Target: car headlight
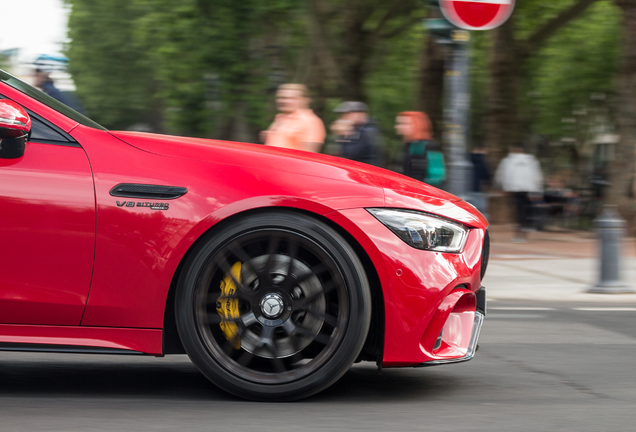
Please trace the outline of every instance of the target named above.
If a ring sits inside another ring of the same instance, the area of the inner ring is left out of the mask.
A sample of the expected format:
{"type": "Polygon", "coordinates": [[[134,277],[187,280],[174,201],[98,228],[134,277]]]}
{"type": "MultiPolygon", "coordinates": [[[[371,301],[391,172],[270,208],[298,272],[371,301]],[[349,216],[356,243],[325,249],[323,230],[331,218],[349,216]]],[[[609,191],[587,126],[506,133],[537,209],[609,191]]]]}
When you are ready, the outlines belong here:
{"type": "Polygon", "coordinates": [[[468,228],[458,223],[431,215],[415,211],[391,209],[372,208],[367,210],[407,244],[417,249],[450,253],[458,253],[462,251],[468,235],[468,228]]]}

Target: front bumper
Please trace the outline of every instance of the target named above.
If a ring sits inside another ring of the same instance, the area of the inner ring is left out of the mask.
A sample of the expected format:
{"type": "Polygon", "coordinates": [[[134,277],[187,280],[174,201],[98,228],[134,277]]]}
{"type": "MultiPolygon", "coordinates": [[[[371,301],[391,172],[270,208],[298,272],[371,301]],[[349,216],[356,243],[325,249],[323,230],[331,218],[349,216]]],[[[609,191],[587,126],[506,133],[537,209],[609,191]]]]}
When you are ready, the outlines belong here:
{"type": "MultiPolygon", "coordinates": [[[[459,363],[471,360],[474,356],[478,348],[478,343],[481,329],[486,313],[487,309],[486,288],[482,286],[476,294],[476,307],[471,335],[467,349],[466,354],[460,357],[427,361],[415,366],[416,367],[421,367],[441,365],[455,363],[459,363]]],[[[440,336],[440,340],[443,336],[443,330],[440,336]]]]}
{"type": "Polygon", "coordinates": [[[485,292],[480,285],[485,264],[482,260],[487,240],[486,227],[475,227],[471,229],[463,252],[459,254],[441,253],[413,249],[405,243],[364,209],[349,209],[330,214],[331,218],[352,233],[368,254],[377,272],[381,284],[384,303],[384,333],[382,367],[407,367],[425,364],[438,364],[467,360],[475,354],[470,351],[470,342],[475,334],[475,348],[485,310],[485,292]],[[482,318],[476,318],[478,311],[482,318]]]}
{"type": "Polygon", "coordinates": [[[416,367],[421,367],[441,365],[455,363],[459,363],[471,360],[474,356],[478,347],[478,341],[481,329],[485,316],[478,309],[474,316],[474,322],[471,336],[466,354],[464,356],[455,358],[428,361],[415,366],[416,367]]]}

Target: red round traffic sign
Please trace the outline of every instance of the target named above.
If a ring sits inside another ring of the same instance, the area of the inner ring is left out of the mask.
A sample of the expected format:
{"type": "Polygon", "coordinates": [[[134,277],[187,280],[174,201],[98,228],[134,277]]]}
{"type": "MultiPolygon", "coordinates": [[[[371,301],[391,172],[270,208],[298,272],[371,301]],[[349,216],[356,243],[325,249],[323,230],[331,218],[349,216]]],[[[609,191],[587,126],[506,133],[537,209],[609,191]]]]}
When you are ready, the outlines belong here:
{"type": "Polygon", "coordinates": [[[440,0],[440,7],[445,18],[457,27],[468,30],[487,30],[495,28],[504,23],[510,16],[514,8],[515,0],[440,0]]]}

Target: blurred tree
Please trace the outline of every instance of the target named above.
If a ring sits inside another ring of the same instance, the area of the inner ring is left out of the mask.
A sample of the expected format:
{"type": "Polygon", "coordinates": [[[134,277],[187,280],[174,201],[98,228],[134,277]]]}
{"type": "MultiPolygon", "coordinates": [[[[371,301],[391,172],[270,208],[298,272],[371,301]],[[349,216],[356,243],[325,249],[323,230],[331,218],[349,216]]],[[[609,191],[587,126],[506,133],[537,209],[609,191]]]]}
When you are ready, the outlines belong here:
{"type": "Polygon", "coordinates": [[[442,137],[443,115],[443,93],[444,89],[445,65],[446,48],[436,42],[434,38],[426,34],[423,40],[423,51],[420,55],[420,79],[418,103],[417,108],[421,111],[426,112],[429,116],[433,125],[434,134],[439,141],[442,137]]]}
{"type": "Polygon", "coordinates": [[[599,134],[613,132],[613,102],[615,98],[615,77],[618,71],[618,62],[620,51],[620,9],[610,1],[600,1],[590,7],[581,18],[571,23],[546,43],[545,47],[529,60],[526,65],[522,107],[522,116],[527,134],[549,138],[555,144],[543,149],[544,166],[554,172],[566,170],[575,174],[569,182],[581,187],[588,186],[591,173],[590,159],[593,149],[591,144],[599,134]]]}
{"type": "Polygon", "coordinates": [[[91,117],[108,128],[117,129],[124,129],[140,123],[148,124],[153,129],[159,129],[161,121],[159,110],[155,109],[157,102],[153,100],[153,73],[145,51],[133,38],[133,23],[140,13],[128,0],[93,1],[89,0],[65,0],[72,6],[68,26],[68,35],[72,41],[65,53],[69,59],[69,68],[77,88],[77,94],[91,117]]]}
{"type": "Polygon", "coordinates": [[[559,30],[581,15],[595,0],[572,0],[559,1],[548,4],[538,0],[519,2],[515,12],[505,24],[493,31],[493,46],[492,50],[489,98],[484,130],[485,140],[494,152],[494,158],[497,162],[504,156],[507,147],[522,140],[523,134],[520,119],[521,92],[528,59],[537,54],[550,38],[554,36],[559,30]]]}
{"type": "Polygon", "coordinates": [[[609,202],[618,206],[621,213],[627,220],[633,233],[636,228],[636,202],[634,198],[634,189],[636,134],[636,0],[615,0],[622,12],[622,63],[618,81],[617,125],[620,136],[620,141],[617,146],[615,157],[610,174],[610,185],[608,197],[609,202]]]}
{"type": "Polygon", "coordinates": [[[370,66],[368,74],[363,83],[364,89],[367,95],[371,115],[376,119],[383,134],[382,143],[385,149],[385,160],[388,165],[397,170],[401,165],[403,143],[394,131],[395,117],[398,112],[421,109],[419,92],[420,82],[418,78],[421,72],[421,60],[425,30],[420,26],[415,26],[400,35],[377,44],[375,48],[374,62],[370,66]]]}
{"type": "Polygon", "coordinates": [[[572,111],[589,106],[592,94],[614,95],[614,78],[618,70],[618,60],[620,52],[620,10],[613,3],[606,1],[599,1],[579,20],[573,22],[552,38],[527,64],[525,92],[523,106],[533,106],[535,113],[533,120],[533,128],[536,132],[559,138],[563,136],[563,118],[572,116],[572,111]]]}
{"type": "Polygon", "coordinates": [[[187,0],[176,3],[170,0],[136,0],[143,13],[138,22],[137,35],[147,49],[155,67],[155,74],[161,84],[160,94],[168,109],[167,118],[170,130],[176,133],[255,142],[259,130],[266,126],[262,101],[267,100],[267,92],[271,86],[272,68],[268,63],[266,35],[273,25],[288,20],[293,21],[289,15],[297,5],[294,0],[279,0],[275,1],[249,0],[238,2],[230,0],[187,0]]]}
{"type": "Polygon", "coordinates": [[[379,61],[378,55],[382,54],[380,46],[412,29],[414,25],[419,24],[425,14],[425,3],[419,0],[307,0],[309,5],[308,21],[309,47],[314,56],[313,63],[318,66],[311,78],[318,86],[325,89],[330,96],[351,100],[368,101],[368,95],[365,85],[365,80],[379,61]]]}

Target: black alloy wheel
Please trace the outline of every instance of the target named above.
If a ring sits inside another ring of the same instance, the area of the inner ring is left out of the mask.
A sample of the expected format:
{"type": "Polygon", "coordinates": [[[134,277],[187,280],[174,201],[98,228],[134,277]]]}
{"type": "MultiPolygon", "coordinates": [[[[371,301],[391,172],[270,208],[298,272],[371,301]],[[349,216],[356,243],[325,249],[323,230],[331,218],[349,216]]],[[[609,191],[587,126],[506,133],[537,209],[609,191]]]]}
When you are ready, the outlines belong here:
{"type": "Polygon", "coordinates": [[[198,245],[186,262],[179,281],[175,306],[179,334],[187,353],[203,374],[219,387],[238,396],[255,400],[279,401],[299,399],[317,393],[335,382],[348,370],[359,354],[367,336],[371,314],[370,292],[363,266],[350,245],[331,227],[309,216],[285,211],[268,211],[243,217],[214,231],[198,245]]]}

